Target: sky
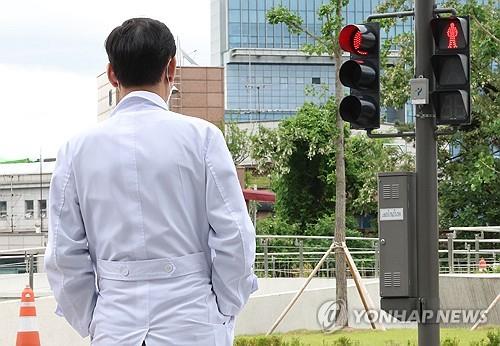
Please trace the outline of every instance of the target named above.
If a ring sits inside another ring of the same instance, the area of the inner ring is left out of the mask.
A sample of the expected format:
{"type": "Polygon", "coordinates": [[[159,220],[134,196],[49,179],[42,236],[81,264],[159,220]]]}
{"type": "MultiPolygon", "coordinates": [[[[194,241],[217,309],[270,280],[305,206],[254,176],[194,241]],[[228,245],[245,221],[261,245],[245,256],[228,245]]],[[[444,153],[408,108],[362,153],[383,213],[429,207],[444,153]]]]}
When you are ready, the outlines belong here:
{"type": "Polygon", "coordinates": [[[201,65],[210,65],[210,0],[113,0],[101,1],[91,0],[79,1],[57,0],[26,0],[22,1],[3,1],[0,13],[0,160],[28,158],[37,159],[42,151],[43,157],[55,157],[59,147],[72,136],[97,123],[97,75],[105,71],[108,60],[104,48],[104,40],[112,29],[130,17],[150,17],[164,22],[179,40],[183,50],[189,54],[201,65]]]}

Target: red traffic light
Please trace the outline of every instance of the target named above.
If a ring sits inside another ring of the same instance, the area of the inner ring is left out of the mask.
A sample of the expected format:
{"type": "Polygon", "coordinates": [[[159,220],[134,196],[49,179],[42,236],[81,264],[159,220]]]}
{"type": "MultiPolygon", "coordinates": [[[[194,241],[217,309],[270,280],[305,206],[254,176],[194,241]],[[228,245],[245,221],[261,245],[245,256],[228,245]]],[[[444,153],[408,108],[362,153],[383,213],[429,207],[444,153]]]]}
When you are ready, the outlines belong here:
{"type": "Polygon", "coordinates": [[[374,48],[376,49],[377,38],[374,32],[373,32],[365,25],[357,25],[351,24],[344,27],[341,31],[339,35],[339,44],[342,50],[355,54],[362,55],[367,55],[374,48]]]}

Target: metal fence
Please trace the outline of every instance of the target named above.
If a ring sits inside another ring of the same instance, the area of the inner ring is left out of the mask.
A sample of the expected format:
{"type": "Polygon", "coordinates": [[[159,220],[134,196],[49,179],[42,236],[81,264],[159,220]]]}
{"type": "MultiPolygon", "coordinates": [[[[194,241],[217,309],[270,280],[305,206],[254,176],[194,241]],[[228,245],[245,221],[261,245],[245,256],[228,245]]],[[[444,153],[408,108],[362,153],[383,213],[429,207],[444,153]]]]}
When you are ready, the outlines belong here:
{"type": "MultiPolygon", "coordinates": [[[[255,265],[255,272],[260,277],[301,277],[308,276],[328,249],[333,241],[333,237],[311,236],[290,236],[268,235],[259,235],[257,238],[257,249],[255,265]]],[[[363,276],[377,276],[378,270],[378,238],[354,237],[346,237],[346,242],[359,270],[363,276]]],[[[333,253],[325,262],[323,266],[317,273],[317,277],[334,277],[335,273],[335,256],[333,253]]]]}
{"type": "MultiPolygon", "coordinates": [[[[257,239],[257,251],[255,267],[255,271],[259,277],[301,277],[308,276],[330,245],[334,237],[296,236],[282,236],[260,235],[257,239]]],[[[484,239],[484,229],[472,229],[462,230],[466,232],[476,232],[472,235],[463,233],[463,238],[458,239],[457,230],[451,228],[452,232],[448,233],[446,239],[439,239],[440,273],[474,273],[480,271],[479,264],[480,259],[484,258],[488,270],[500,270],[500,239],[484,239]]],[[[362,277],[378,277],[379,271],[379,261],[378,238],[352,237],[346,237],[346,243],[362,277]]],[[[324,265],[318,272],[317,277],[335,277],[335,256],[331,255],[326,261],[324,265]]],[[[486,232],[500,232],[500,227],[497,231],[490,229],[486,232]]]]}
{"type": "Polygon", "coordinates": [[[39,270],[39,263],[41,263],[43,255],[45,251],[45,247],[36,247],[34,248],[18,249],[4,250],[0,250],[0,274],[23,274],[28,273],[30,287],[33,287],[33,274],[43,270],[39,270]]]}
{"type": "Polygon", "coordinates": [[[450,273],[471,273],[480,271],[479,263],[481,258],[485,259],[487,270],[500,271],[500,239],[498,239],[500,234],[500,227],[496,226],[490,227],[451,227],[446,239],[440,239],[440,252],[441,272],[450,273]],[[484,234],[494,234],[497,238],[486,238],[484,234]]]}
{"type": "MultiPolygon", "coordinates": [[[[277,278],[282,277],[305,277],[309,275],[331,244],[333,237],[317,236],[306,236],[258,235],[255,271],[259,277],[277,278]]],[[[477,230],[451,229],[446,238],[439,239],[440,273],[474,273],[479,271],[479,262],[482,257],[486,262],[489,271],[497,267],[500,272],[500,239],[485,239],[485,231],[477,230]]],[[[41,264],[45,247],[8,250],[0,250],[0,274],[14,274],[29,273],[31,285],[34,272],[42,271],[41,264]]],[[[378,277],[379,271],[379,261],[378,238],[356,237],[346,237],[346,243],[361,275],[365,277],[378,277]]],[[[318,272],[317,277],[335,277],[335,256],[333,252],[318,272]]],[[[500,228],[487,231],[500,234],[500,228]]]]}

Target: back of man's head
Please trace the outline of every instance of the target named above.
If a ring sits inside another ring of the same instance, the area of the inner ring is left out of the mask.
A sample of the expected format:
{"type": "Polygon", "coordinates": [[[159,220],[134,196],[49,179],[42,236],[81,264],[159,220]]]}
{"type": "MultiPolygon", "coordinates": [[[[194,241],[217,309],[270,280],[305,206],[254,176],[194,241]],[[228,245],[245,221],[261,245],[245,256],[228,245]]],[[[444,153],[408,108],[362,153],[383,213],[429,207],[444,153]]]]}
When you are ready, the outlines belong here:
{"type": "Polygon", "coordinates": [[[109,61],[120,84],[126,87],[152,85],[160,82],[163,73],[170,59],[176,55],[176,47],[174,38],[167,26],[159,21],[148,18],[134,18],[125,21],[122,25],[115,28],[108,37],[105,42],[105,46],[109,61]]]}

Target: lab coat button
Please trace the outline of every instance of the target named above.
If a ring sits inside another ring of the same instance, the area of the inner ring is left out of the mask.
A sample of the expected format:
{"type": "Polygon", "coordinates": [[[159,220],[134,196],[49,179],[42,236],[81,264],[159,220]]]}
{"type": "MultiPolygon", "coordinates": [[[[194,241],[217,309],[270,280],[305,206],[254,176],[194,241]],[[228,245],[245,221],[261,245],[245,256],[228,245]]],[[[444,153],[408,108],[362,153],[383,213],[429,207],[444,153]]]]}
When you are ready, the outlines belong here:
{"type": "Polygon", "coordinates": [[[173,265],[169,263],[165,265],[164,268],[165,272],[170,273],[173,271],[173,265]]]}
{"type": "Polygon", "coordinates": [[[120,273],[124,276],[128,276],[129,275],[129,271],[127,267],[123,267],[120,269],[120,273]]]}

